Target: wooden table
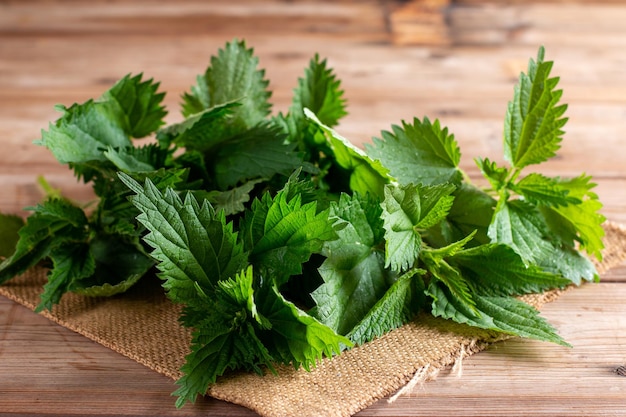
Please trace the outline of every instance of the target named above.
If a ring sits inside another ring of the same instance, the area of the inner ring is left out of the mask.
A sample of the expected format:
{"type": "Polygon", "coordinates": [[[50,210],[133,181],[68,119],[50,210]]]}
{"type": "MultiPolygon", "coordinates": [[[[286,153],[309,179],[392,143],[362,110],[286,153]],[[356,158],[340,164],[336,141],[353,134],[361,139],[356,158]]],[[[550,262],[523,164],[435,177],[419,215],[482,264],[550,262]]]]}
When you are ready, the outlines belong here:
{"type": "MultiPolygon", "coordinates": [[[[501,2],[493,1],[337,1],[333,2],[229,1],[83,1],[5,0],[0,2],[0,211],[16,213],[42,198],[35,182],[39,174],[77,200],[91,196],[46,150],[30,143],[58,116],[52,105],[70,104],[98,96],[123,74],[141,72],[162,82],[171,121],[179,121],[178,102],[219,46],[238,36],[253,46],[272,84],[274,111],[287,109],[296,80],[315,51],[327,58],[343,81],[350,113],[338,130],[358,145],[404,119],[426,116],[438,118],[454,132],[463,152],[461,167],[473,177],[479,177],[473,158],[479,156],[502,161],[502,119],[518,74],[543,43],[561,81],[570,119],[560,155],[541,169],[548,175],[574,176],[584,171],[594,176],[607,219],[626,223],[626,24],[626,6],[617,1],[582,2],[568,1],[501,2]]],[[[463,361],[462,378],[448,371],[391,404],[384,399],[358,414],[363,416],[432,415],[538,415],[626,415],[626,378],[614,371],[626,362],[626,265],[605,275],[602,283],[570,291],[542,311],[574,347],[570,349],[532,341],[511,339],[463,361]]],[[[0,296],[0,413],[39,415],[255,415],[249,410],[208,398],[176,411],[173,406],[173,382],[0,296]]]]}

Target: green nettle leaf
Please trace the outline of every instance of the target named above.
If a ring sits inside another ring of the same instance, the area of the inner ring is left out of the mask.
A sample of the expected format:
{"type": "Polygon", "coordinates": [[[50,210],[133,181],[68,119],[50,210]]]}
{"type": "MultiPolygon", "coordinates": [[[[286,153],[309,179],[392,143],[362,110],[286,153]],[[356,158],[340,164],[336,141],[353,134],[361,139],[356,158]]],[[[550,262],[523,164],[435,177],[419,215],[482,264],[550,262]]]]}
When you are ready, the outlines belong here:
{"type": "MultiPolygon", "coordinates": [[[[559,274],[576,284],[580,284],[581,278],[592,280],[598,275],[593,264],[574,249],[572,244],[559,240],[559,233],[565,234],[567,231],[555,229],[564,219],[557,214],[550,222],[551,229],[546,221],[547,217],[540,211],[527,202],[519,200],[513,200],[499,205],[489,230],[489,235],[494,243],[501,243],[509,246],[522,258],[527,265],[535,264],[549,272],[559,274]]],[[[546,207],[542,212],[556,214],[555,208],[546,207]]]]}
{"type": "Polygon", "coordinates": [[[95,259],[95,268],[94,273],[78,280],[71,290],[76,293],[89,296],[109,296],[125,292],[141,278],[155,265],[155,261],[145,253],[139,242],[139,238],[135,236],[128,238],[130,236],[98,234],[89,243],[90,255],[95,259]]]}
{"type": "Polygon", "coordinates": [[[104,152],[105,156],[115,165],[117,169],[129,173],[147,173],[144,175],[155,175],[147,172],[159,171],[165,167],[170,153],[169,149],[162,148],[156,144],[149,144],[142,146],[118,149],[110,147],[104,152]]]}
{"type": "Polygon", "coordinates": [[[512,187],[513,190],[524,196],[528,201],[536,205],[542,205],[556,207],[580,204],[581,200],[573,196],[569,195],[569,190],[565,187],[556,179],[547,177],[537,173],[532,173],[522,179],[512,187]]]}
{"type": "Polygon", "coordinates": [[[604,231],[602,224],[606,218],[598,211],[603,207],[597,195],[591,191],[596,185],[590,182],[591,176],[583,175],[569,180],[557,179],[559,185],[568,191],[568,195],[573,199],[577,199],[581,203],[564,206],[551,207],[543,211],[550,220],[550,230],[561,237],[566,243],[573,243],[568,238],[567,234],[569,233],[569,238],[579,241],[582,249],[601,261],[602,257],[604,231]]]}
{"type": "Polygon", "coordinates": [[[507,186],[507,179],[510,173],[510,170],[504,167],[498,166],[496,162],[492,161],[487,158],[477,158],[475,161],[477,165],[480,169],[483,175],[490,183],[494,191],[495,190],[499,190],[507,186]]]}
{"type": "Polygon", "coordinates": [[[4,236],[0,243],[0,257],[10,257],[15,251],[17,243],[19,240],[19,231],[24,225],[24,220],[19,216],[0,213],[0,236],[4,236]]]}
{"type": "Polygon", "coordinates": [[[598,273],[594,265],[588,257],[577,251],[574,247],[556,242],[552,242],[554,246],[550,258],[546,259],[540,259],[536,261],[537,265],[541,267],[545,271],[560,275],[567,279],[576,285],[580,285],[582,280],[592,281],[598,279],[598,273]]]}
{"type": "Polygon", "coordinates": [[[562,288],[571,283],[568,279],[546,272],[536,265],[526,265],[519,255],[507,245],[501,244],[487,244],[473,248],[461,250],[451,256],[450,261],[460,267],[464,275],[468,277],[474,285],[480,287],[482,293],[496,296],[511,295],[519,295],[531,293],[538,293],[555,288],[562,288]]]}
{"type": "Polygon", "coordinates": [[[228,319],[235,321],[236,317],[225,317],[212,311],[211,306],[207,306],[206,313],[207,318],[194,330],[191,343],[191,352],[186,358],[186,362],[181,368],[183,375],[176,383],[180,386],[172,395],[178,396],[175,404],[178,409],[188,401],[193,403],[198,395],[204,395],[211,384],[215,383],[216,379],[230,369],[252,369],[261,365],[271,366],[273,358],[269,356],[261,341],[259,340],[253,327],[248,323],[238,328],[234,332],[228,319]]]}
{"type": "Polygon", "coordinates": [[[339,202],[331,204],[331,219],[335,223],[338,239],[326,242],[322,253],[327,257],[318,270],[324,281],[311,295],[316,304],[313,314],[331,328],[341,334],[346,334],[360,321],[384,294],[388,287],[388,282],[392,274],[384,269],[384,254],[382,250],[382,221],[380,217],[382,210],[378,202],[372,198],[358,194],[351,196],[342,193],[339,202]]]}
{"type": "Polygon", "coordinates": [[[475,291],[473,285],[457,266],[451,265],[446,258],[450,257],[462,249],[465,244],[473,237],[470,235],[465,240],[457,242],[447,247],[436,249],[424,249],[420,255],[420,259],[428,273],[432,276],[432,282],[437,282],[444,285],[454,298],[470,309],[475,311],[475,303],[474,299],[475,291]]]}
{"type": "Polygon", "coordinates": [[[415,117],[412,125],[403,121],[401,127],[396,125],[392,126],[392,132],[386,131],[381,132],[382,139],[373,138],[373,146],[366,143],[366,151],[368,156],[381,162],[383,166],[389,170],[390,175],[402,185],[422,183],[428,185],[433,185],[445,183],[461,184],[462,174],[458,167],[460,160],[460,151],[457,143],[453,135],[449,134],[447,128],[442,129],[438,120],[433,123],[426,117],[421,121],[415,117]]]}
{"type": "Polygon", "coordinates": [[[321,251],[323,243],[336,237],[332,224],[328,219],[328,211],[317,212],[317,206],[315,202],[302,205],[300,194],[288,200],[288,193],[282,190],[272,199],[268,193],[264,194],[261,200],[255,200],[250,211],[245,216],[240,227],[245,248],[250,252],[250,261],[256,269],[271,277],[278,287],[285,283],[292,275],[302,274],[302,264],[309,260],[310,256],[321,251]]]}
{"type": "Polygon", "coordinates": [[[153,248],[151,256],[159,262],[158,267],[169,297],[175,302],[188,303],[196,298],[196,284],[206,291],[212,291],[218,281],[234,276],[247,262],[247,256],[237,238],[237,233],[233,231],[232,223],[227,223],[222,212],[216,213],[206,200],[201,204],[189,193],[183,201],[170,187],[163,193],[148,179],[141,185],[127,175],[120,173],[120,178],[136,195],[131,197],[131,201],[141,212],[137,219],[149,232],[144,238],[145,242],[153,248]]]}
{"type": "Polygon", "coordinates": [[[513,100],[509,103],[506,116],[504,129],[505,159],[514,167],[519,169],[528,165],[541,163],[553,157],[560,147],[561,137],[564,133],[562,129],[568,120],[563,116],[568,106],[558,104],[562,94],[562,90],[555,90],[559,81],[558,77],[550,78],[550,72],[554,63],[544,61],[544,49],[540,47],[536,62],[530,59],[527,74],[522,73],[515,88],[513,100]]]}
{"type": "Polygon", "coordinates": [[[274,359],[285,364],[291,363],[297,368],[301,366],[309,371],[324,356],[330,357],[341,352],[341,346],[352,347],[352,342],[345,337],[340,335],[308,314],[304,312],[288,301],[278,292],[274,286],[268,286],[259,291],[258,311],[268,320],[271,326],[263,340],[269,351],[274,359]]]}
{"type": "Polygon", "coordinates": [[[248,181],[242,185],[226,191],[219,191],[215,190],[207,192],[205,191],[194,191],[193,194],[200,199],[200,197],[207,199],[213,206],[216,211],[223,210],[226,216],[238,213],[244,212],[246,208],[246,203],[250,202],[250,194],[256,185],[264,181],[261,179],[248,181]]]}
{"type": "Polygon", "coordinates": [[[327,62],[325,59],[320,61],[320,57],[316,54],[305,71],[305,76],[298,79],[298,85],[294,91],[294,95],[292,104],[289,110],[289,114],[295,116],[299,121],[303,116],[303,112],[305,108],[313,112],[324,125],[331,127],[336,126],[339,120],[347,114],[345,104],[347,103],[343,97],[344,92],[340,87],[340,82],[331,69],[327,67],[327,62]]]}
{"type": "Polygon", "coordinates": [[[259,314],[254,295],[252,267],[249,267],[232,277],[218,282],[214,293],[209,297],[198,287],[198,297],[204,301],[204,305],[200,304],[201,309],[196,311],[188,310],[187,314],[194,314],[200,318],[195,321],[190,354],[186,358],[186,362],[181,369],[183,376],[176,382],[180,387],[172,394],[180,396],[175,403],[177,407],[183,406],[186,401],[194,402],[198,394],[203,395],[211,384],[228,369],[241,369],[254,370],[261,373],[261,364],[273,369],[272,363],[274,360],[260,339],[258,333],[271,327],[271,323],[259,314]]]}
{"type": "Polygon", "coordinates": [[[64,164],[73,163],[84,163],[92,161],[106,161],[105,150],[110,146],[114,148],[123,148],[133,146],[122,126],[118,124],[117,115],[111,110],[111,105],[106,102],[96,102],[90,100],[83,104],[76,104],[68,108],[59,107],[64,113],[55,124],[49,124],[49,131],[42,131],[42,139],[34,143],[47,147],[59,162],[64,164]]]}
{"type": "Polygon", "coordinates": [[[235,109],[242,104],[238,101],[226,102],[228,103],[219,104],[188,116],[182,122],[174,124],[170,124],[157,132],[157,139],[162,147],[168,147],[172,143],[184,147],[189,151],[195,151],[205,152],[228,138],[224,131],[225,125],[232,116],[235,109]]]}
{"type": "Polygon", "coordinates": [[[451,184],[443,184],[435,186],[415,185],[410,184],[402,187],[390,186],[385,186],[385,198],[382,203],[386,245],[386,267],[390,266],[395,271],[404,271],[411,267],[418,258],[422,245],[421,232],[441,222],[447,215],[453,203],[454,197],[450,195],[456,188],[451,184]]]}
{"type": "Polygon", "coordinates": [[[87,232],[87,219],[82,209],[63,199],[52,198],[33,208],[33,213],[28,218],[25,225],[19,231],[19,238],[13,255],[3,261],[0,265],[0,284],[24,272],[49,255],[52,250],[66,242],[77,241],[85,241],[87,232]]]}
{"type": "Polygon", "coordinates": [[[502,203],[500,200],[488,232],[489,236],[494,243],[499,243],[509,245],[528,264],[543,259],[549,259],[553,253],[553,248],[549,241],[544,239],[548,234],[546,225],[537,209],[529,203],[521,200],[514,200],[502,203]]]}
{"type": "Polygon", "coordinates": [[[382,197],[384,185],[389,182],[386,169],[377,161],[372,160],[366,155],[364,151],[358,148],[345,138],[341,136],[331,128],[323,124],[309,109],[305,109],[305,115],[322,129],[326,136],[330,151],[332,152],[337,164],[350,173],[349,186],[352,191],[364,194],[370,193],[375,196],[382,197]]]}
{"type": "Polygon", "coordinates": [[[124,172],[143,172],[152,171],[156,168],[151,165],[138,159],[130,153],[123,151],[133,148],[126,148],[122,151],[119,151],[112,147],[108,147],[104,154],[118,169],[124,172]]]}
{"type": "Polygon", "coordinates": [[[219,50],[217,56],[211,57],[210,64],[205,73],[197,77],[197,83],[191,88],[191,92],[183,94],[183,115],[186,117],[210,108],[235,101],[239,101],[242,105],[233,109],[233,113],[224,129],[226,137],[228,128],[235,133],[249,129],[265,119],[270,114],[271,106],[268,100],[271,95],[267,88],[269,83],[265,78],[265,70],[257,70],[258,58],[254,56],[253,50],[246,47],[245,42],[236,40],[226,44],[224,48],[219,50]]]}
{"type": "Polygon", "coordinates": [[[426,271],[416,269],[412,269],[398,278],[367,314],[346,336],[357,345],[361,345],[381,336],[393,329],[398,328],[407,323],[413,318],[415,314],[425,306],[424,292],[425,288],[421,274],[426,271]]]}
{"type": "Polygon", "coordinates": [[[320,197],[320,192],[312,177],[305,177],[301,180],[302,169],[296,169],[289,177],[287,182],[283,185],[282,192],[284,192],[287,200],[290,200],[300,195],[303,204],[307,204],[316,201],[318,210],[321,210],[320,197]]]}
{"type": "Polygon", "coordinates": [[[167,113],[165,109],[161,104],[166,93],[156,93],[160,83],[152,81],[152,79],[142,82],[142,73],[133,77],[129,74],[117,82],[112,88],[105,92],[99,101],[106,101],[111,103],[116,108],[120,124],[129,136],[135,138],[142,138],[149,135],[157,130],[160,126],[164,124],[163,119],[167,113]]]}
{"type": "Polygon", "coordinates": [[[269,178],[276,174],[288,175],[293,171],[301,167],[303,163],[301,155],[295,151],[295,144],[286,144],[284,138],[279,129],[270,124],[263,123],[232,137],[211,155],[208,165],[212,166],[218,188],[223,190],[236,185],[244,181],[256,178],[269,178]]]}
{"type": "Polygon", "coordinates": [[[181,369],[184,375],[176,383],[181,387],[173,394],[180,396],[175,404],[179,407],[187,401],[193,401],[198,394],[204,394],[209,386],[228,369],[252,370],[261,373],[261,364],[273,371],[273,362],[292,364],[297,368],[302,366],[309,370],[325,355],[329,357],[339,352],[342,345],[351,347],[351,342],[322,324],[285,299],[271,284],[255,289],[252,267],[248,267],[233,278],[219,281],[212,296],[196,286],[198,298],[205,303],[198,302],[195,309],[187,309],[186,324],[193,323],[194,330],[192,344],[192,352],[186,357],[186,363],[181,369]]]}
{"type": "Polygon", "coordinates": [[[507,334],[556,343],[562,345],[569,346],[556,332],[554,328],[540,316],[537,310],[531,306],[517,299],[510,297],[487,296],[474,294],[473,298],[475,302],[474,306],[468,305],[452,295],[446,287],[437,282],[431,282],[428,288],[428,294],[433,298],[432,309],[432,314],[437,317],[441,317],[472,326],[489,330],[493,330],[507,334]]]}
{"type": "Polygon", "coordinates": [[[320,128],[304,116],[305,108],[317,115],[322,123],[331,127],[337,125],[340,118],[346,115],[346,101],[343,97],[343,91],[340,86],[340,82],[331,69],[327,67],[326,60],[321,60],[316,54],[306,69],[304,76],[298,79],[298,85],[294,90],[294,95],[289,111],[286,115],[280,113],[271,119],[272,123],[279,127],[286,133],[288,142],[297,144],[300,151],[304,152],[312,162],[317,160],[321,155],[330,154],[324,135],[320,128]]]}
{"type": "Polygon", "coordinates": [[[462,183],[452,194],[454,201],[447,216],[437,225],[427,231],[424,236],[425,240],[431,245],[437,247],[446,246],[463,239],[474,232],[474,239],[467,245],[478,245],[488,243],[491,241],[487,234],[488,227],[491,223],[496,204],[496,200],[480,189],[467,183],[462,183]]]}
{"type": "Polygon", "coordinates": [[[40,302],[35,311],[40,312],[46,309],[51,310],[54,304],[57,304],[65,293],[71,291],[78,281],[93,274],[96,266],[95,260],[91,254],[89,249],[89,245],[85,242],[77,243],[72,242],[61,245],[52,250],[50,254],[50,258],[54,264],[48,276],[48,280],[43,289],[40,302]]]}

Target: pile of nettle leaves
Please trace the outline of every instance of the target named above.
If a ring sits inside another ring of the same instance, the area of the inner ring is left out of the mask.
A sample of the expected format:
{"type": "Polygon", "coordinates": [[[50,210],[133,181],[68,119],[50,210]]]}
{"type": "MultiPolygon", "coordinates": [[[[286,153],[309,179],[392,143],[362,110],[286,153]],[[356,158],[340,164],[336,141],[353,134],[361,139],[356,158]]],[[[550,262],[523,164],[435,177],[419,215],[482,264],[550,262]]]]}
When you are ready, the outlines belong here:
{"type": "Polygon", "coordinates": [[[517,295],[544,291],[598,278],[594,266],[579,250],[601,258],[604,219],[589,176],[552,178],[524,169],[552,158],[560,145],[566,105],[559,103],[558,77],[550,78],[552,63],[544,61],[543,48],[519,80],[504,123],[504,166],[484,158],[475,161],[490,185],[488,190],[473,185],[459,168],[460,152],[455,139],[439,122],[423,118],[393,126],[360,150],[332,129],[346,113],[341,85],[325,61],[315,56],[294,90],[293,103],[286,114],[271,115],[269,84],[251,49],[236,39],[212,57],[208,69],[182,98],[183,122],[164,126],[165,111],[157,82],[127,75],[98,99],[60,108],[62,116],[45,130],[37,143],[49,149],[60,162],[69,166],[80,180],[92,183],[98,202],[83,207],[55,193],[34,208],[20,232],[15,253],[0,265],[0,283],[45,260],[51,268],[38,310],[49,309],[68,291],[97,296],[120,293],[156,267],[169,299],[184,306],[181,323],[193,329],[193,339],[177,392],[177,407],[203,393],[226,369],[271,370],[276,362],[309,368],[319,359],[369,341],[412,320],[419,311],[481,328],[562,344],[566,344],[535,309],[517,299],[517,295]],[[132,139],[146,137],[156,139],[139,146],[132,139]]]}

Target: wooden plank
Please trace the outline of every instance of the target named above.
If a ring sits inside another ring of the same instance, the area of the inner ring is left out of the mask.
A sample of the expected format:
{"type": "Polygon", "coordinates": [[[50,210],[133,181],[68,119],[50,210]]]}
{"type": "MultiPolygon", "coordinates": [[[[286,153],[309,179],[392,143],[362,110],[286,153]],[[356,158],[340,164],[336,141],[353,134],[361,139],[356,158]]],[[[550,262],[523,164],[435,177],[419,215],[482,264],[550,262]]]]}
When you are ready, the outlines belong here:
{"type": "Polygon", "coordinates": [[[346,36],[368,38],[373,41],[387,36],[385,20],[379,2],[370,0],[356,2],[350,1],[312,1],[284,2],[277,0],[266,0],[262,2],[251,0],[238,1],[216,0],[209,2],[194,0],[172,3],[156,0],[144,0],[131,2],[98,0],[94,1],[29,0],[29,1],[4,1],[4,12],[0,16],[0,36],[37,38],[45,36],[70,37],[79,34],[83,37],[97,37],[105,34],[123,37],[141,34],[163,37],[196,35],[209,32],[229,37],[243,37],[300,33],[318,36],[331,35],[340,32],[346,36]]]}
{"type": "Polygon", "coordinates": [[[450,45],[451,41],[449,33],[449,28],[446,19],[446,11],[450,6],[451,0],[414,0],[409,2],[393,1],[389,2],[390,6],[388,19],[393,43],[400,45],[430,45],[445,46],[450,45]]]}
{"type": "MultiPolygon", "coordinates": [[[[569,348],[528,340],[513,339],[493,345],[486,351],[464,360],[462,377],[457,377],[453,372],[443,371],[435,381],[430,381],[392,403],[382,400],[357,414],[361,416],[442,416],[463,409],[463,415],[502,416],[523,411],[525,415],[605,415],[623,410],[626,379],[613,372],[618,366],[626,364],[626,303],[626,266],[614,271],[622,283],[591,284],[569,291],[556,301],[544,307],[542,313],[574,347],[569,348]]],[[[203,415],[250,416],[255,414],[243,408],[207,398],[176,411],[170,393],[174,388],[173,381],[60,326],[50,324],[48,320],[0,296],[0,376],[0,404],[4,413],[16,413],[56,415],[85,414],[96,415],[203,415]]]]}
{"type": "Polygon", "coordinates": [[[619,34],[623,31],[624,12],[623,1],[613,0],[590,2],[575,0],[514,1],[500,2],[489,0],[459,0],[455,1],[433,0],[414,0],[406,2],[393,2],[389,18],[392,40],[400,45],[427,45],[431,46],[452,45],[501,45],[514,43],[541,44],[549,43],[557,39],[561,43],[572,42],[593,45],[610,43],[619,46],[624,46],[624,37],[619,34]]]}

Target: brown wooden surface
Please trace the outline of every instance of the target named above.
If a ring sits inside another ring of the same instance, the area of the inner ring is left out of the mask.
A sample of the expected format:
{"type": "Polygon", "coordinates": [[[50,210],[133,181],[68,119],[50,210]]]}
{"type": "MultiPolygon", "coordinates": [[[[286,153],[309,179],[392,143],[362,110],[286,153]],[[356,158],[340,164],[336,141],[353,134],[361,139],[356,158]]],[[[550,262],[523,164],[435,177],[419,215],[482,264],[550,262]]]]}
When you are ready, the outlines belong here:
{"type": "MultiPolygon", "coordinates": [[[[417,14],[411,22],[406,2],[374,1],[305,2],[255,1],[37,1],[0,1],[0,211],[16,213],[42,198],[34,181],[43,174],[52,185],[83,201],[91,195],[44,149],[31,144],[57,115],[52,105],[77,103],[98,95],[124,74],[142,72],[163,82],[170,121],[179,120],[179,97],[204,69],[211,54],[226,41],[239,37],[255,48],[271,82],[276,112],[287,108],[297,78],[315,51],[326,57],[344,83],[350,114],[337,130],[356,143],[363,143],[391,125],[414,116],[438,118],[454,132],[463,153],[461,167],[476,179],[478,174],[472,158],[480,156],[501,161],[502,118],[517,76],[540,45],[546,45],[548,58],[556,60],[554,70],[560,77],[570,119],[560,155],[541,169],[549,175],[572,176],[584,171],[595,177],[606,217],[626,224],[626,54],[626,5],[616,1],[588,2],[526,2],[452,1],[442,9],[445,19],[417,14]],[[446,27],[418,29],[420,24],[445,22],[446,27]]],[[[569,292],[544,309],[544,314],[574,347],[570,349],[514,338],[464,360],[462,378],[446,372],[390,405],[384,399],[359,414],[365,416],[440,415],[626,415],[626,378],[613,371],[626,363],[626,266],[608,273],[603,282],[569,292]]],[[[170,393],[174,382],[57,325],[0,296],[0,413],[54,415],[254,415],[246,409],[207,398],[175,411],[170,393]]]]}

